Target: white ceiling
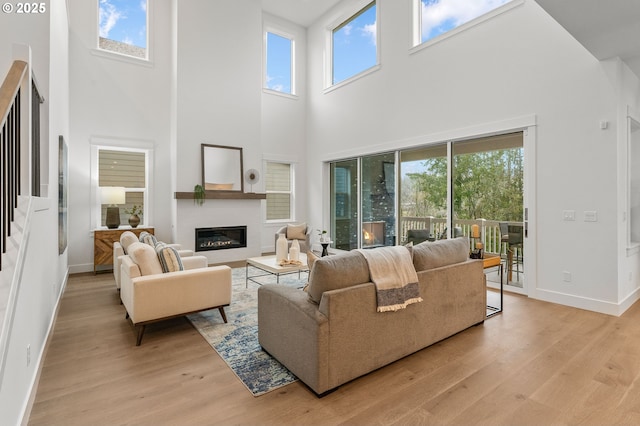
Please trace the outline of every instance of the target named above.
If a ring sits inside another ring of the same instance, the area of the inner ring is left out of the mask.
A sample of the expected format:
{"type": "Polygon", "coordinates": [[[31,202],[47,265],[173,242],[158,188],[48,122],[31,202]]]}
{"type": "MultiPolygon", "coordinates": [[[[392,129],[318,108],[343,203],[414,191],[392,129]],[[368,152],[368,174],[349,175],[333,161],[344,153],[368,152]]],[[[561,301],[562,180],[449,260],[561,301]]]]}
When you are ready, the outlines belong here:
{"type": "Polygon", "coordinates": [[[341,0],[261,0],[263,10],[271,14],[281,17],[305,27],[309,26],[317,19],[341,0]]]}
{"type": "Polygon", "coordinates": [[[640,1],[636,0],[535,0],[544,9],[577,40],[598,59],[602,60],[614,57],[620,57],[632,70],[640,78],[640,1]]]}
{"type": "MultiPolygon", "coordinates": [[[[598,59],[602,60],[614,57],[620,57],[632,70],[640,78],[640,0],[535,0],[543,8],[598,59]]],[[[317,19],[341,0],[261,0],[263,10],[274,15],[281,17],[305,27],[309,26],[317,19]]]]}

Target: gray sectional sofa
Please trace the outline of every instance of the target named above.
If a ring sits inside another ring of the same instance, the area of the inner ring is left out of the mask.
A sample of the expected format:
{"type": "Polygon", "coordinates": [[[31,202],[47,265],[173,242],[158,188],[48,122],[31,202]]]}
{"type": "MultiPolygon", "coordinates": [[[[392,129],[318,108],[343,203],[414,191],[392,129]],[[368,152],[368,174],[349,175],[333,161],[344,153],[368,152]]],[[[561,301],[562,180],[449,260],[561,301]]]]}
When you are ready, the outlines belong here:
{"type": "Polygon", "coordinates": [[[482,260],[468,260],[469,240],[464,238],[421,243],[412,248],[413,263],[418,275],[420,295],[423,301],[394,312],[376,312],[376,286],[371,282],[366,261],[360,253],[353,251],[317,259],[311,269],[307,291],[282,285],[265,285],[258,289],[258,321],[260,345],[286,367],[317,394],[323,394],[341,385],[484,321],[486,317],[486,286],[482,260]]]}

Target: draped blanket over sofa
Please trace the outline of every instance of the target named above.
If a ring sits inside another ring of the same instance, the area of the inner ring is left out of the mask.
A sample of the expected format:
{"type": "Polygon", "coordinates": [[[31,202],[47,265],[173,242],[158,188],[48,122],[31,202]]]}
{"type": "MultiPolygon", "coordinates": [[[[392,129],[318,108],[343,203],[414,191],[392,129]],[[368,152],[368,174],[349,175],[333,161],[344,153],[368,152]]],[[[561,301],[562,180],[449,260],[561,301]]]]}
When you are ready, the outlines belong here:
{"type": "Polygon", "coordinates": [[[484,321],[486,314],[486,284],[481,260],[468,260],[469,240],[465,238],[420,243],[412,248],[413,263],[417,273],[420,301],[397,311],[377,312],[376,286],[371,282],[367,261],[357,250],[317,259],[311,269],[307,291],[276,284],[261,286],[258,291],[258,324],[260,345],[314,391],[321,394],[484,321]]]}

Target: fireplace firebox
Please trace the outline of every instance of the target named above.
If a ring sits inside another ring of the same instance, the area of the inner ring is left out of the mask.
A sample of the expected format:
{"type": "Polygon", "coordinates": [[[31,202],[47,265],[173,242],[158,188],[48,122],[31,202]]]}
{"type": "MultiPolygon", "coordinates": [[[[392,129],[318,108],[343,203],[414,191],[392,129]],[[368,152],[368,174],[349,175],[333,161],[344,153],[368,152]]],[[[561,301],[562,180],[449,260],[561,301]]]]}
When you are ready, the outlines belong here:
{"type": "Polygon", "coordinates": [[[228,249],[247,247],[246,240],[247,226],[231,226],[229,227],[221,227],[199,228],[195,229],[195,252],[204,251],[228,249]]]}

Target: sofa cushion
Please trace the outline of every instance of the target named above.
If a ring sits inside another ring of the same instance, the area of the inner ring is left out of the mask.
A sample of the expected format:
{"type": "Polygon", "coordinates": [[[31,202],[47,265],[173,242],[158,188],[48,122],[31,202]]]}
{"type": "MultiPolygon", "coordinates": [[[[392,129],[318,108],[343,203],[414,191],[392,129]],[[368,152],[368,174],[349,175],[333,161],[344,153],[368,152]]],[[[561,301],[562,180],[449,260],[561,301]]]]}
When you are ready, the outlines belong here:
{"type": "Polygon", "coordinates": [[[361,254],[355,251],[351,251],[334,255],[321,257],[313,262],[313,267],[310,271],[307,291],[311,300],[316,303],[320,303],[323,292],[348,287],[370,282],[369,269],[366,260],[361,254]]]}
{"type": "Polygon", "coordinates": [[[157,241],[156,237],[152,234],[145,231],[144,231],[140,233],[139,241],[147,244],[153,248],[155,248],[157,241]]]}
{"type": "Polygon", "coordinates": [[[185,270],[179,252],[174,247],[170,246],[163,242],[158,242],[155,247],[156,252],[162,268],[163,272],[173,272],[185,270]]]}
{"type": "Polygon", "coordinates": [[[126,231],[121,234],[120,239],[120,243],[123,249],[125,254],[129,253],[128,252],[128,249],[131,244],[139,241],[138,237],[132,232],[130,231],[126,231]]]}
{"type": "Polygon", "coordinates": [[[469,257],[469,240],[466,236],[457,238],[442,240],[431,242],[426,241],[413,246],[413,260],[416,271],[423,271],[466,261],[469,257]]]}
{"type": "Polygon", "coordinates": [[[135,242],[130,245],[128,254],[132,260],[138,266],[141,275],[151,275],[162,274],[163,272],[155,249],[147,244],[140,242],[135,242]]]}
{"type": "Polygon", "coordinates": [[[288,239],[293,239],[306,240],[306,234],[307,226],[305,222],[301,224],[287,224],[286,237],[288,239]]]}

